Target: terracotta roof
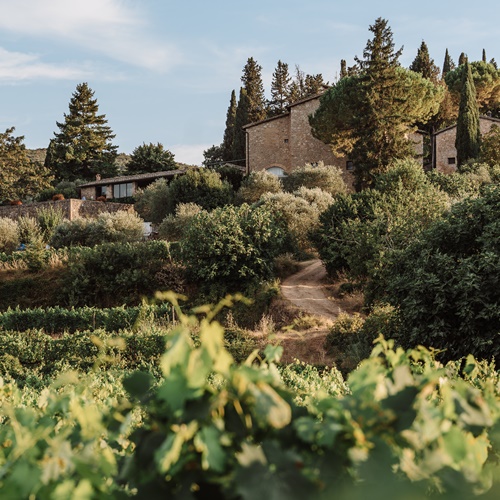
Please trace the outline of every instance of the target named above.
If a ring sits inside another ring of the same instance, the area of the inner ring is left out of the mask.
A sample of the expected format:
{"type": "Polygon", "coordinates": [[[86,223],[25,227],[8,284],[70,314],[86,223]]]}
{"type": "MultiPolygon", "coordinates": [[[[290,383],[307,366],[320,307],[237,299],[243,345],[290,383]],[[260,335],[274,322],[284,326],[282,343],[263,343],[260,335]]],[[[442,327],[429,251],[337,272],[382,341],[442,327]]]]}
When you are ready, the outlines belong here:
{"type": "Polygon", "coordinates": [[[131,182],[136,181],[170,177],[174,177],[176,175],[185,173],[185,170],[173,170],[150,173],[139,174],[109,178],[105,178],[80,185],[79,188],[113,184],[131,182]]]}

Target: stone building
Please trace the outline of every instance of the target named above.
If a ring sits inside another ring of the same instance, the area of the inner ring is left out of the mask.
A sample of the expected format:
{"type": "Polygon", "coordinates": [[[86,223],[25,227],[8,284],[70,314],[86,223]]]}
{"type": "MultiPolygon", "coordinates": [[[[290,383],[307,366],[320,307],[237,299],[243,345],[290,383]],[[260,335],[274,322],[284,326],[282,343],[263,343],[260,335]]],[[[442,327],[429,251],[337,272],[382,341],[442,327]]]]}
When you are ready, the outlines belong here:
{"type": "MultiPolygon", "coordinates": [[[[452,125],[441,130],[435,133],[432,138],[433,158],[433,168],[440,172],[449,173],[456,171],[457,167],[457,152],[455,147],[456,131],[456,125],[452,125]]],[[[480,116],[480,131],[481,135],[487,133],[491,128],[494,125],[500,126],[500,119],[484,116],[480,116]]]]}
{"type": "MultiPolygon", "coordinates": [[[[354,168],[353,162],[349,158],[335,156],[328,145],[313,137],[308,117],[319,108],[321,93],[296,102],[289,106],[286,113],[257,122],[251,123],[245,126],[246,136],[246,158],[247,172],[266,170],[279,176],[285,175],[294,169],[308,163],[314,165],[321,161],[326,165],[332,165],[340,168],[343,173],[345,182],[349,186],[353,185],[354,179],[352,172],[354,168]]],[[[423,139],[422,134],[416,133],[411,135],[415,143],[416,155],[422,159],[423,153],[423,139]]]]}

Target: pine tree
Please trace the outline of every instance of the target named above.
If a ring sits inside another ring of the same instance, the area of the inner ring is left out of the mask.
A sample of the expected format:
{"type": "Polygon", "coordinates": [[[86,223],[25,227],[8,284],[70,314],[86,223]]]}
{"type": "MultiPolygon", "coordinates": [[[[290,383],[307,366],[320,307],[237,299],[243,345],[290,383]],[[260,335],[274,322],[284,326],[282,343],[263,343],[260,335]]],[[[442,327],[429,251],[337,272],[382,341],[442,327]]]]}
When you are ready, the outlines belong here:
{"type": "Polygon", "coordinates": [[[53,179],[48,169],[30,160],[23,142],[24,136],[15,137],[13,134],[16,128],[12,127],[7,129],[4,133],[0,133],[0,202],[8,200],[24,200],[25,198],[33,196],[44,189],[50,187],[50,184],[53,179]]]}
{"type": "Polygon", "coordinates": [[[104,114],[99,115],[97,101],[94,97],[94,93],[89,87],[87,83],[81,83],[76,87],[69,104],[69,113],[64,115],[64,122],[56,122],[59,131],[51,141],[51,166],[59,180],[73,180],[77,179],[94,180],[96,173],[106,177],[116,175],[117,169],[115,163],[117,152],[117,146],[113,145],[111,141],[115,136],[108,125],[104,114]]]}
{"type": "Polygon", "coordinates": [[[172,170],[177,168],[173,153],[167,149],[160,143],[155,144],[151,143],[147,144],[143,143],[143,144],[135,148],[132,153],[129,161],[126,166],[127,172],[130,174],[134,174],[158,172],[172,170]]]}
{"type": "Polygon", "coordinates": [[[370,29],[374,37],[369,40],[363,54],[363,59],[356,58],[358,65],[358,72],[346,78],[341,79],[325,93],[316,112],[309,119],[313,136],[330,145],[334,154],[347,156],[354,164],[357,190],[372,185],[375,175],[387,169],[394,160],[414,155],[414,145],[408,136],[418,122],[425,122],[436,113],[443,95],[442,87],[416,73],[401,67],[398,60],[402,50],[395,51],[391,32],[386,20],[379,18],[370,29]]]}
{"type": "Polygon", "coordinates": [[[476,92],[471,70],[469,63],[465,61],[465,70],[462,77],[462,89],[460,99],[459,113],[457,123],[456,137],[455,146],[457,150],[457,164],[459,169],[467,160],[477,158],[479,154],[480,144],[479,111],[478,105],[476,97],[476,92]]]}
{"type": "Polygon", "coordinates": [[[460,66],[464,64],[469,60],[464,52],[462,52],[459,57],[458,64],[460,66]]]}
{"type": "Polygon", "coordinates": [[[266,118],[266,104],[262,79],[261,74],[262,68],[251,56],[247,61],[242,74],[241,80],[245,89],[248,109],[247,116],[249,123],[259,121],[266,118]]]}
{"type": "Polygon", "coordinates": [[[290,86],[291,78],[288,69],[288,64],[284,63],[279,60],[275,71],[273,74],[273,78],[271,84],[271,100],[268,101],[268,117],[276,116],[285,112],[290,102],[290,86]]]}
{"type": "Polygon", "coordinates": [[[315,75],[311,75],[307,74],[305,78],[304,93],[303,97],[307,97],[316,95],[322,92],[327,84],[323,81],[323,77],[321,73],[315,75]]]}
{"type": "Polygon", "coordinates": [[[439,68],[435,65],[434,60],[430,58],[429,52],[426,44],[423,40],[420,47],[418,50],[417,55],[415,59],[410,66],[409,69],[415,72],[419,73],[424,77],[436,82],[439,74],[439,68]]]}
{"type": "Polygon", "coordinates": [[[232,149],[232,162],[244,166],[246,165],[246,135],[243,126],[251,122],[248,118],[248,114],[249,106],[246,89],[242,87],[240,91],[235,119],[235,128],[234,139],[232,149]]]}
{"type": "Polygon", "coordinates": [[[444,61],[443,64],[442,74],[442,78],[444,78],[446,74],[455,68],[455,65],[449,54],[448,49],[446,48],[444,61]]]}
{"type": "Polygon", "coordinates": [[[235,136],[235,125],[237,109],[237,104],[235,90],[233,90],[231,94],[230,103],[227,111],[225,129],[223,139],[221,146],[222,151],[221,152],[223,161],[231,161],[233,158],[233,154],[232,150],[235,136]]]}

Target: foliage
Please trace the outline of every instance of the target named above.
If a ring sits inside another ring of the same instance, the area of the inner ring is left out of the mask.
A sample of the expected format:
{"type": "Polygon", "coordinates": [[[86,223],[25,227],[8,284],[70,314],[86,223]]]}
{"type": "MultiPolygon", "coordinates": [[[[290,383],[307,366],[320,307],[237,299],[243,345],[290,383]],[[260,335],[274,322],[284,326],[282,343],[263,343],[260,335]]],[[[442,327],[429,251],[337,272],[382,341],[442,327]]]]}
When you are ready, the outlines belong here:
{"type": "MultiPolygon", "coordinates": [[[[500,99],[500,71],[493,64],[480,61],[475,61],[468,64],[471,71],[480,113],[483,114],[497,110],[500,99]]],[[[446,74],[445,80],[456,103],[459,102],[462,87],[461,83],[464,77],[464,73],[468,71],[466,65],[461,65],[446,74]]]]}
{"type": "Polygon", "coordinates": [[[337,167],[326,165],[326,167],[322,161],[316,167],[309,164],[293,169],[283,180],[284,187],[288,192],[293,192],[302,187],[311,188],[318,188],[334,196],[340,193],[344,193],[348,190],[343,178],[342,171],[337,167]]]}
{"type": "Polygon", "coordinates": [[[479,111],[474,83],[470,66],[467,62],[462,75],[459,111],[457,123],[455,146],[457,151],[457,162],[458,168],[468,160],[474,160],[479,156],[480,141],[479,111]]]}
{"type": "Polygon", "coordinates": [[[186,264],[188,274],[196,281],[208,283],[222,283],[230,287],[242,287],[246,283],[271,277],[273,259],[281,252],[285,234],[283,229],[276,221],[273,213],[266,207],[251,207],[245,204],[238,207],[230,206],[215,209],[211,212],[201,212],[193,218],[185,231],[181,244],[182,261],[186,264]]]}
{"type": "Polygon", "coordinates": [[[44,167],[31,161],[27,154],[23,136],[15,137],[13,134],[16,128],[12,127],[7,129],[4,133],[0,133],[0,202],[11,200],[25,199],[34,196],[40,191],[50,186],[52,179],[50,172],[44,167]]]}
{"type": "Polygon", "coordinates": [[[134,196],[134,208],[141,217],[146,221],[158,224],[165,218],[168,213],[167,208],[170,202],[169,200],[170,196],[168,184],[166,179],[161,178],[146,187],[145,189],[137,191],[134,196]]]}
{"type": "Polygon", "coordinates": [[[419,74],[400,67],[398,61],[401,51],[394,51],[392,33],[385,20],[378,18],[370,28],[374,36],[368,42],[363,54],[363,59],[357,59],[360,70],[359,74],[342,78],[321,97],[319,107],[309,120],[315,137],[330,145],[335,154],[348,157],[354,162],[355,168],[354,172],[358,189],[372,184],[374,174],[379,173],[387,168],[391,161],[414,155],[414,148],[409,135],[416,122],[425,122],[437,112],[443,96],[442,88],[419,74]]]}
{"type": "Polygon", "coordinates": [[[247,92],[245,88],[241,86],[235,115],[234,134],[231,155],[231,162],[242,166],[246,166],[246,136],[244,126],[251,122],[249,118],[249,102],[247,92]]]}
{"type": "Polygon", "coordinates": [[[230,164],[223,164],[221,165],[213,165],[208,168],[217,172],[220,176],[222,180],[228,182],[232,187],[234,191],[237,191],[240,187],[244,177],[244,171],[240,167],[230,164]]]}
{"type": "Polygon", "coordinates": [[[404,248],[412,241],[417,238],[419,233],[435,220],[440,217],[448,205],[448,197],[429,182],[420,165],[413,160],[395,161],[386,174],[381,174],[375,178],[375,189],[347,195],[338,195],[331,206],[320,217],[320,228],[311,236],[329,273],[334,275],[347,270],[351,276],[360,279],[375,278],[380,270],[392,257],[393,253],[404,248]]]}
{"type": "Polygon", "coordinates": [[[267,101],[267,116],[270,117],[279,115],[287,111],[287,107],[291,102],[290,90],[291,78],[288,71],[288,64],[283,63],[280,59],[273,74],[270,91],[271,95],[271,99],[267,101]]]}
{"type": "Polygon", "coordinates": [[[264,90],[261,73],[262,67],[251,56],[246,62],[241,79],[244,88],[246,92],[247,106],[247,113],[248,123],[259,121],[266,118],[266,103],[264,94],[264,90]]]}
{"type": "Polygon", "coordinates": [[[282,226],[286,228],[288,235],[287,248],[291,251],[300,256],[310,250],[312,245],[309,239],[309,232],[316,230],[319,224],[319,220],[320,212],[314,203],[310,203],[305,199],[290,193],[280,192],[282,193],[268,193],[261,196],[258,206],[264,206],[271,213],[273,213],[275,218],[281,222],[282,226]]]}
{"type": "Polygon", "coordinates": [[[0,252],[4,252],[10,254],[19,247],[20,241],[17,222],[9,218],[0,217],[0,252]]]}
{"type": "Polygon", "coordinates": [[[274,261],[274,271],[276,276],[281,279],[284,279],[297,272],[301,269],[298,261],[294,257],[292,253],[288,252],[287,253],[281,254],[276,257],[274,261]]]}
{"type": "Polygon", "coordinates": [[[203,151],[203,155],[204,159],[202,163],[203,166],[208,168],[214,165],[220,165],[224,163],[222,151],[222,145],[218,146],[219,145],[213,145],[207,149],[203,151]]]}
{"type": "Polygon", "coordinates": [[[334,197],[328,192],[318,187],[313,188],[309,188],[302,186],[293,192],[294,195],[304,199],[309,203],[316,207],[319,213],[323,212],[333,203],[334,197]]]}
{"type": "Polygon", "coordinates": [[[35,198],[37,202],[47,201],[52,200],[54,195],[59,193],[63,195],[65,199],[78,199],[79,197],[77,185],[77,182],[61,181],[54,186],[56,187],[49,187],[38,192],[35,198]]]}
{"type": "Polygon", "coordinates": [[[115,163],[117,153],[117,147],[111,143],[115,136],[108,125],[104,114],[98,115],[99,107],[92,91],[86,82],[78,85],[69,102],[69,113],[64,115],[64,122],[55,122],[60,132],[55,132],[50,144],[50,162],[49,166],[59,180],[65,180],[74,181],[75,179],[94,180],[97,173],[104,177],[111,177],[117,174],[115,163]]]}
{"type": "Polygon", "coordinates": [[[446,48],[445,54],[442,71],[442,78],[445,78],[446,74],[450,72],[451,70],[455,69],[455,64],[451,58],[448,51],[448,48],[446,48]]]}
{"type": "Polygon", "coordinates": [[[168,189],[167,210],[166,215],[175,213],[175,209],[179,203],[196,203],[206,210],[210,210],[231,203],[234,195],[231,185],[227,182],[222,180],[220,174],[209,169],[198,168],[200,169],[188,169],[184,175],[175,177],[170,183],[168,189]]]}
{"type": "Polygon", "coordinates": [[[43,241],[47,243],[50,242],[53,235],[57,226],[63,222],[64,218],[64,214],[60,208],[52,205],[42,207],[38,210],[36,215],[38,224],[40,228],[42,236],[43,241]]]}
{"type": "Polygon", "coordinates": [[[67,272],[64,277],[64,286],[61,293],[67,304],[71,306],[80,306],[84,305],[104,307],[110,307],[124,304],[131,305],[138,304],[143,297],[152,297],[157,288],[155,277],[170,260],[169,247],[164,241],[151,241],[139,243],[106,243],[91,248],[85,247],[74,247],[69,255],[67,272]]]}
{"type": "Polygon", "coordinates": [[[137,174],[173,170],[177,168],[177,165],[174,158],[174,154],[170,151],[164,148],[163,144],[159,143],[155,144],[151,143],[147,144],[144,143],[133,150],[129,161],[126,166],[127,172],[130,174],[137,174]]]}
{"type": "Polygon", "coordinates": [[[65,221],[55,227],[51,241],[51,245],[57,248],[73,246],[92,246],[105,243],[118,242],[129,242],[140,241],[143,237],[143,220],[135,213],[124,211],[118,211],[113,213],[107,212],[100,213],[95,219],[76,219],[72,221],[65,221]]]}
{"type": "Polygon", "coordinates": [[[17,219],[18,231],[20,241],[26,245],[32,244],[41,241],[43,237],[41,228],[36,218],[28,215],[23,215],[17,219]]]}
{"type": "Polygon", "coordinates": [[[192,218],[203,209],[195,203],[181,203],[176,206],[175,213],[168,215],[161,223],[158,229],[159,237],[171,241],[177,241],[182,238],[187,227],[192,218]]]}
{"type": "Polygon", "coordinates": [[[410,70],[421,74],[425,78],[429,79],[435,82],[437,81],[440,72],[439,68],[435,65],[434,60],[430,57],[427,45],[423,40],[418,50],[415,58],[409,68],[410,70]]]}
{"type": "Polygon", "coordinates": [[[278,193],[282,191],[283,187],[280,179],[276,176],[264,170],[261,171],[251,172],[248,176],[243,179],[240,187],[236,195],[236,200],[240,203],[253,203],[258,201],[264,193],[278,193]]]}
{"type": "Polygon", "coordinates": [[[480,358],[500,360],[500,352],[498,340],[499,330],[499,308],[500,248],[500,188],[493,184],[481,197],[468,199],[454,205],[448,215],[433,225],[406,249],[400,253],[386,270],[386,300],[397,308],[401,323],[400,342],[405,346],[426,345],[443,351],[441,356],[447,360],[470,354],[480,358]]]}
{"type": "Polygon", "coordinates": [[[233,147],[235,132],[235,128],[237,105],[235,89],[231,91],[230,103],[227,111],[224,135],[223,137],[223,141],[220,147],[220,152],[221,160],[226,161],[231,161],[233,158],[233,147]]]}
{"type": "Polygon", "coordinates": [[[493,125],[487,133],[482,135],[481,141],[480,152],[480,161],[487,163],[491,166],[500,165],[500,127],[497,125],[493,125]]]}

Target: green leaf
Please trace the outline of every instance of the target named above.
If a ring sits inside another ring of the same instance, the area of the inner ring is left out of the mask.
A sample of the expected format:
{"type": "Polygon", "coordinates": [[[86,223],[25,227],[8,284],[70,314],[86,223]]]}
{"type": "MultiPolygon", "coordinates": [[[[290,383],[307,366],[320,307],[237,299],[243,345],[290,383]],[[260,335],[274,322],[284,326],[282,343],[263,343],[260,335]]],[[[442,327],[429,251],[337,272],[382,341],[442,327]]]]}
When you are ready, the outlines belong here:
{"type": "Polygon", "coordinates": [[[221,445],[221,432],[217,429],[213,427],[205,427],[195,437],[194,441],[197,451],[202,453],[202,468],[205,470],[213,470],[217,472],[223,472],[225,467],[226,459],[226,453],[221,445]]]}
{"type": "Polygon", "coordinates": [[[151,374],[143,372],[136,372],[128,377],[124,378],[123,382],[123,386],[130,396],[134,397],[139,399],[146,395],[152,386],[153,378],[151,374]]]}

